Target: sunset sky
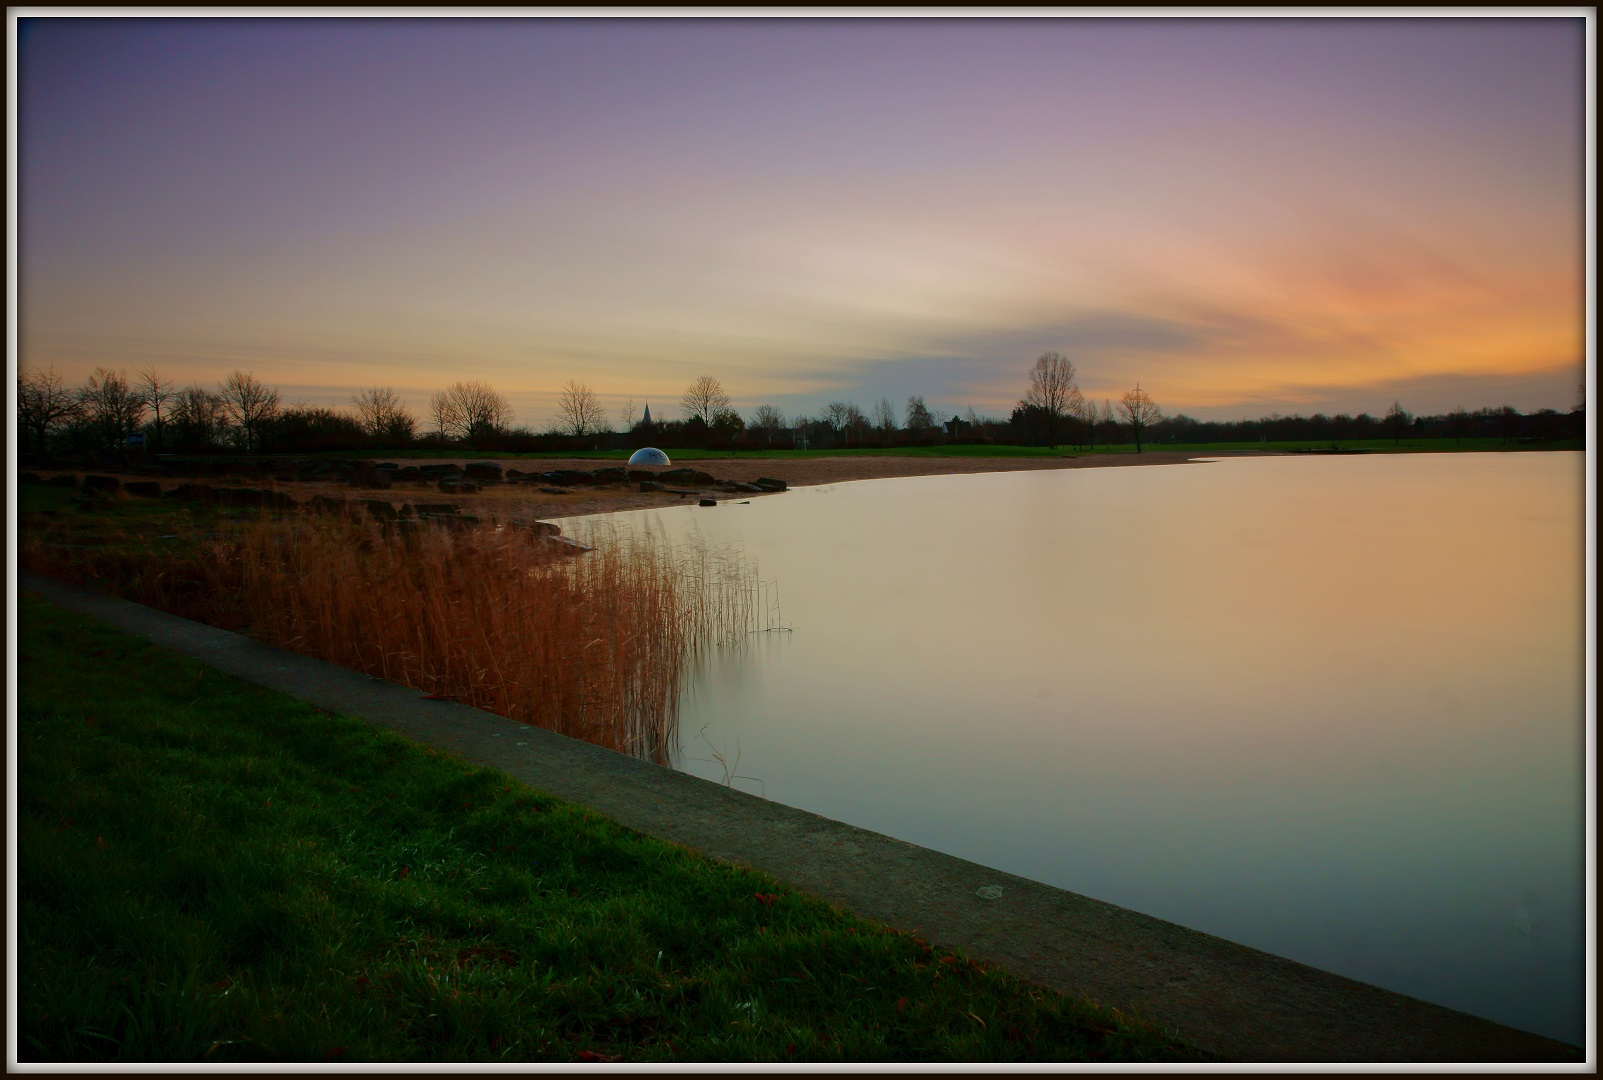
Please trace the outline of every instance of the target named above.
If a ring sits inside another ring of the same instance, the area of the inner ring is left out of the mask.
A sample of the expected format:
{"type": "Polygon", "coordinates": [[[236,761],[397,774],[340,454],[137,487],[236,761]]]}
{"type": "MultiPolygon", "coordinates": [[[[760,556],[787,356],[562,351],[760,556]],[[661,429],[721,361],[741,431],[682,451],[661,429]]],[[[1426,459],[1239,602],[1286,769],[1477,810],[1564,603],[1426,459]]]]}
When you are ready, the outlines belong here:
{"type": "Polygon", "coordinates": [[[1006,416],[1042,350],[1065,352],[1089,396],[1114,398],[1139,381],[1167,412],[1217,419],[1297,412],[1382,412],[1396,398],[1416,413],[1486,405],[1570,409],[1584,364],[1586,31],[1581,19],[456,20],[452,19],[22,19],[18,39],[19,361],[79,381],[98,364],[213,385],[237,367],[280,387],[286,402],[344,403],[357,388],[390,384],[417,406],[450,381],[481,378],[511,398],[518,423],[544,427],[566,379],[588,382],[613,414],[629,395],[669,417],[694,377],[716,375],[743,411],[771,402],[790,414],[922,393],[938,409],[1006,416]]]}

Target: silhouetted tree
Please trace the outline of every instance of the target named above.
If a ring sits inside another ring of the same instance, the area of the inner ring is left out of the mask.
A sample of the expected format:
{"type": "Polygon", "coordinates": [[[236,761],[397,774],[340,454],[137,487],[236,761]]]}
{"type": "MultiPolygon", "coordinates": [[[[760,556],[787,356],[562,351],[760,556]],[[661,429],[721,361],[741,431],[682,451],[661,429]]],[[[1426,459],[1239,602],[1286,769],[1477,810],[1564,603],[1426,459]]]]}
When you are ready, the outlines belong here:
{"type": "Polygon", "coordinates": [[[457,382],[431,397],[430,414],[441,437],[462,439],[472,442],[503,433],[510,426],[512,411],[506,398],[487,384],[479,381],[457,382]]]}
{"type": "Polygon", "coordinates": [[[914,435],[927,433],[937,429],[937,424],[922,395],[911,395],[907,400],[905,412],[905,429],[914,435]]]}
{"type": "Polygon", "coordinates": [[[1119,409],[1125,422],[1131,427],[1138,453],[1142,451],[1141,439],[1142,431],[1161,419],[1161,410],[1146,392],[1137,385],[1135,389],[1123,395],[1119,409]]]}
{"type": "Polygon", "coordinates": [[[224,412],[238,433],[244,450],[248,452],[259,446],[259,432],[264,423],[272,419],[279,411],[280,397],[278,390],[261,383],[253,374],[235,370],[224,380],[219,394],[224,412]]]}
{"type": "Polygon", "coordinates": [[[364,433],[372,438],[396,442],[409,442],[415,436],[416,420],[391,387],[372,387],[353,393],[351,400],[357,422],[364,433]]]}
{"type": "Polygon", "coordinates": [[[148,368],[135,370],[138,377],[137,389],[141,395],[144,405],[150,409],[153,415],[152,421],[155,449],[159,451],[164,448],[165,406],[174,391],[174,384],[169,380],[162,379],[152,366],[148,368]]]}
{"type": "Polygon", "coordinates": [[[177,391],[172,400],[170,423],[177,447],[186,450],[198,450],[218,445],[223,441],[226,419],[221,398],[202,387],[193,384],[187,388],[177,391]]]}
{"type": "Polygon", "coordinates": [[[564,385],[558,400],[557,413],[560,426],[569,435],[581,437],[600,431],[605,424],[605,414],[599,400],[587,385],[571,380],[564,385]]]}
{"type": "Polygon", "coordinates": [[[896,415],[894,407],[887,397],[882,397],[873,409],[872,418],[872,424],[883,435],[888,445],[897,426],[896,415]]]}
{"type": "Polygon", "coordinates": [[[730,400],[717,379],[709,375],[703,375],[690,385],[681,397],[681,407],[687,420],[698,419],[710,429],[713,425],[714,419],[718,412],[730,407],[730,400]]]}
{"type": "Polygon", "coordinates": [[[1394,445],[1399,445],[1401,434],[1411,422],[1412,418],[1410,414],[1400,406],[1400,402],[1394,401],[1384,416],[1384,422],[1394,437],[1394,445]]]}
{"type": "Polygon", "coordinates": [[[43,370],[37,369],[18,375],[18,412],[19,428],[33,436],[35,448],[39,453],[46,453],[49,437],[60,427],[76,418],[81,413],[81,404],[77,393],[63,384],[51,365],[43,370]]]}
{"type": "Polygon", "coordinates": [[[765,444],[771,447],[776,436],[784,428],[784,418],[782,413],[776,406],[765,404],[759,406],[754,410],[750,427],[763,433],[765,444]]]}
{"type": "Polygon", "coordinates": [[[126,435],[139,425],[145,410],[144,397],[138,390],[130,388],[125,374],[97,366],[79,392],[82,416],[95,431],[99,441],[106,449],[115,450],[123,446],[126,435]]]}
{"type": "Polygon", "coordinates": [[[1073,363],[1056,351],[1049,351],[1038,358],[1029,375],[1030,383],[1029,388],[1021,404],[1039,409],[1045,424],[1048,444],[1055,448],[1058,444],[1059,426],[1064,418],[1075,413],[1083,399],[1076,383],[1076,372],[1073,363]]]}

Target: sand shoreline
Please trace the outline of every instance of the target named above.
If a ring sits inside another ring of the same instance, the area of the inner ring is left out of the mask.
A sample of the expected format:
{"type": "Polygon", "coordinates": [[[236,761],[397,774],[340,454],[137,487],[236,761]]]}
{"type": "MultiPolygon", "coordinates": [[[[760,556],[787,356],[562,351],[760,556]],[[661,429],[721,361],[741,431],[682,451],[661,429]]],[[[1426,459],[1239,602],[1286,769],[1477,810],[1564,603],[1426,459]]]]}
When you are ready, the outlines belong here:
{"type": "MultiPolygon", "coordinates": [[[[708,473],[718,480],[749,483],[761,477],[784,480],[790,488],[820,486],[861,480],[1033,470],[1180,464],[1196,461],[1208,455],[1153,450],[1138,454],[1089,455],[1059,458],[853,456],[792,459],[752,457],[674,462],[669,468],[691,467],[708,473]]],[[[488,486],[478,494],[449,497],[467,510],[474,505],[494,514],[502,506],[541,518],[573,517],[684,505],[694,500],[687,496],[626,488],[574,489],[571,493],[551,494],[521,485],[514,487],[488,486]]],[[[489,456],[428,459],[435,463],[489,461],[527,472],[564,469],[589,470],[617,463],[583,459],[518,459],[489,456]]],[[[737,501],[765,497],[756,493],[732,494],[708,491],[708,496],[737,501]]],[[[398,488],[380,495],[396,502],[407,501],[408,490],[398,488]]],[[[404,465],[420,463],[415,459],[380,459],[404,465]]]]}
{"type": "MultiPolygon", "coordinates": [[[[388,502],[396,508],[415,502],[447,502],[480,517],[535,519],[573,518],[617,512],[695,504],[699,497],[669,491],[641,492],[636,484],[592,488],[580,486],[554,493],[531,484],[486,484],[481,491],[442,493],[432,485],[400,484],[387,488],[352,486],[326,480],[263,481],[252,478],[199,476],[193,481],[205,485],[270,487],[304,503],[319,496],[388,502]]],[[[687,467],[708,473],[720,482],[748,483],[764,477],[782,480],[791,488],[812,487],[863,480],[1037,470],[1184,464],[1207,456],[1169,451],[1055,458],[862,456],[805,458],[766,458],[757,456],[675,462],[668,469],[687,467]]],[[[619,462],[572,458],[504,458],[482,455],[423,459],[376,456],[373,460],[407,466],[490,461],[523,472],[566,470],[592,471],[619,462]]],[[[52,476],[64,473],[113,475],[125,480],[149,480],[150,476],[112,467],[104,469],[39,470],[52,476]]],[[[757,492],[733,493],[710,487],[699,494],[731,503],[765,496],[757,492]]],[[[192,481],[179,476],[161,477],[165,488],[192,481]]]]}

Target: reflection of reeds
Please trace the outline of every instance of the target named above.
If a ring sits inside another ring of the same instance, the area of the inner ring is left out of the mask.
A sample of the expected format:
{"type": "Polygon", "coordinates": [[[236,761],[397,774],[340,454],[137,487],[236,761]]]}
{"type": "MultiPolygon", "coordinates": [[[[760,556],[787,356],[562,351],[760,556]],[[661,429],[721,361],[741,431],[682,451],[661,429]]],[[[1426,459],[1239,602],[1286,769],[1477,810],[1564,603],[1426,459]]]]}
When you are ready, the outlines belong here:
{"type": "Polygon", "coordinates": [[[534,530],[424,526],[411,531],[331,517],[313,521],[263,520],[208,546],[175,583],[200,571],[206,588],[165,589],[152,574],[140,574],[139,600],[223,625],[245,624],[262,640],[603,746],[666,763],[674,743],[680,687],[695,655],[707,645],[744,639],[758,617],[757,579],[739,555],[697,542],[671,547],[658,529],[624,533],[604,527],[587,530],[594,551],[577,556],[559,553],[534,530]]]}

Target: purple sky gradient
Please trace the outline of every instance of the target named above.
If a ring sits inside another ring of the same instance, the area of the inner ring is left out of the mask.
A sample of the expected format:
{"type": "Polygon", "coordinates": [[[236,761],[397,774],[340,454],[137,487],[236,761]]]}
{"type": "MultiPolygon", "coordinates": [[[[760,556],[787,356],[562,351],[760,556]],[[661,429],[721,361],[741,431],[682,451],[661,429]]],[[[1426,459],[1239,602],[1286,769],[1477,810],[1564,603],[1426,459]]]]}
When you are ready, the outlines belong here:
{"type": "Polygon", "coordinates": [[[1206,417],[1382,410],[1397,396],[1416,412],[1485,404],[1569,408],[1583,368],[1584,23],[1580,19],[686,20],[23,19],[19,28],[20,361],[80,379],[96,365],[157,368],[209,386],[238,366],[311,403],[343,402],[356,387],[392,384],[416,404],[455,378],[484,378],[513,399],[520,422],[543,425],[565,380],[587,381],[614,408],[629,394],[671,414],[685,385],[704,372],[719,377],[739,405],[814,412],[826,401],[924,396],[947,409],[1006,415],[1039,352],[1057,347],[1077,362],[1088,395],[1115,398],[1138,379],[1168,411],[1206,417]]]}

